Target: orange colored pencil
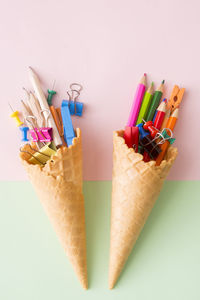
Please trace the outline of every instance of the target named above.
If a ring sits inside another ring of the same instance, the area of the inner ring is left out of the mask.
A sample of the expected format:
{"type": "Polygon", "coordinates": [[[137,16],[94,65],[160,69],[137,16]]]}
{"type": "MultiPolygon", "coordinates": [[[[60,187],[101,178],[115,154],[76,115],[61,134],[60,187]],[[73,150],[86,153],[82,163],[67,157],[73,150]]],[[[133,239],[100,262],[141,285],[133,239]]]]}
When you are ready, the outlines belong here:
{"type": "Polygon", "coordinates": [[[167,128],[167,124],[170,116],[170,109],[168,109],[165,114],[165,116],[161,127],[160,130],[161,131],[165,128],[167,128]]]}
{"type": "MultiPolygon", "coordinates": [[[[167,128],[173,131],[175,127],[178,117],[179,108],[178,110],[178,108],[174,110],[171,116],[170,116],[168,121],[167,124],[166,128],[167,128]]],[[[165,142],[165,143],[160,146],[162,147],[160,147],[162,151],[158,156],[156,160],[156,166],[159,166],[164,157],[167,150],[170,144],[168,140],[166,141],[165,142]]]]}

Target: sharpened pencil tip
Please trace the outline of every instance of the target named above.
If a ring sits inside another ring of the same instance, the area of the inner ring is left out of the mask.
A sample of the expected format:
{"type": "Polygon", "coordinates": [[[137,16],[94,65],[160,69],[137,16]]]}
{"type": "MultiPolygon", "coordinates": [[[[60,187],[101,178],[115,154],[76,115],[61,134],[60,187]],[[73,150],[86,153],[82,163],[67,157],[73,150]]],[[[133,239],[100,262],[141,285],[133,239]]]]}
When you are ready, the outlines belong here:
{"type": "Polygon", "coordinates": [[[144,73],[144,77],[145,76],[148,74],[144,73]]]}
{"type": "Polygon", "coordinates": [[[155,85],[154,84],[154,82],[152,80],[151,86],[155,85]]]}
{"type": "Polygon", "coordinates": [[[165,82],[165,80],[163,80],[162,83],[163,85],[165,82]]]}

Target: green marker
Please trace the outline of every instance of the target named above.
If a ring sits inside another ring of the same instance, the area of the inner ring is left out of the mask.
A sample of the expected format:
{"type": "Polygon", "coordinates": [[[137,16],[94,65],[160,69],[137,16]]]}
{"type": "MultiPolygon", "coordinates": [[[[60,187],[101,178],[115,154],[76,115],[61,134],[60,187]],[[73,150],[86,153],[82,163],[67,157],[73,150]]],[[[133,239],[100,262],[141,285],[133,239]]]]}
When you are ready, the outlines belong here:
{"type": "Polygon", "coordinates": [[[145,120],[149,107],[150,106],[153,94],[153,89],[154,83],[152,82],[150,87],[149,87],[145,93],[142,103],[139,113],[138,118],[136,124],[137,125],[141,123],[142,123],[143,118],[145,120]]]}
{"type": "Polygon", "coordinates": [[[47,92],[48,90],[48,96],[47,101],[49,106],[52,106],[52,99],[53,97],[56,93],[57,92],[53,90],[55,84],[55,80],[53,84],[52,90],[48,89],[47,92]]]}
{"type": "Polygon", "coordinates": [[[164,82],[164,79],[159,87],[155,92],[153,96],[151,104],[146,117],[145,121],[152,121],[157,108],[159,104],[163,93],[163,88],[165,80],[164,82]]]}

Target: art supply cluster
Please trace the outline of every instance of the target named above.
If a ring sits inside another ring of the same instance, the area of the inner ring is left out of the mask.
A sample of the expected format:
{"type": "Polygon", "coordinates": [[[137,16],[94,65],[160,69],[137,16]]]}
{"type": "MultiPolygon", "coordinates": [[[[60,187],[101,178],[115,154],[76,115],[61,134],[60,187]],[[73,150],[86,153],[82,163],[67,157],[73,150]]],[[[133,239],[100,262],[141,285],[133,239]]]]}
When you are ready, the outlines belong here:
{"type": "Polygon", "coordinates": [[[127,125],[124,132],[124,138],[126,143],[129,148],[134,148],[135,152],[142,154],[144,162],[147,162],[155,159],[157,167],[165,157],[168,148],[175,140],[173,133],[178,117],[179,109],[185,90],[184,88],[180,88],[175,84],[168,102],[166,98],[162,99],[165,81],[164,80],[154,93],[154,83],[152,82],[149,88],[146,91],[147,79],[146,81],[146,72],[138,85],[133,102],[127,125]]]}
{"type": "Polygon", "coordinates": [[[71,117],[73,115],[78,116],[82,116],[83,107],[83,103],[77,101],[82,89],[82,85],[75,83],[71,84],[67,92],[68,96],[68,100],[63,100],[61,106],[56,108],[52,103],[53,98],[56,93],[53,88],[47,90],[48,96],[46,97],[42,89],[40,81],[37,75],[31,67],[29,67],[29,77],[34,91],[28,91],[24,88],[27,95],[27,101],[21,100],[21,107],[20,111],[14,111],[11,105],[10,106],[12,113],[10,116],[14,119],[22,134],[22,144],[20,151],[25,153],[30,156],[29,159],[29,163],[43,165],[50,159],[52,155],[55,155],[57,150],[61,147],[69,147],[72,143],[76,133],[73,127],[71,117]],[[24,148],[24,143],[27,146],[24,148]]]}

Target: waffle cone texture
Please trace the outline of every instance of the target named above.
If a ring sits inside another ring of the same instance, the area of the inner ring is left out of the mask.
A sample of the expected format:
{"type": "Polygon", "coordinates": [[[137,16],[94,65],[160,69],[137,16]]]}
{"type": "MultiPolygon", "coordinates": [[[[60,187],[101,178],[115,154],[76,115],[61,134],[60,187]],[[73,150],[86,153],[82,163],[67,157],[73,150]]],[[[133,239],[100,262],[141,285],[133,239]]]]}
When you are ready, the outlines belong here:
{"type": "MultiPolygon", "coordinates": [[[[20,153],[21,161],[36,192],[45,210],[68,257],[83,288],[87,289],[88,284],[87,279],[86,250],[85,217],[84,201],[82,189],[82,154],[81,133],[80,129],[76,129],[77,137],[73,139],[73,144],[67,148],[68,147],[61,147],[57,152],[44,166],[30,164],[28,161],[31,155],[24,153],[20,153]]],[[[24,146],[24,150],[29,146],[24,146]]],[[[30,148],[26,149],[30,152],[30,148]]]]}
{"type": "Polygon", "coordinates": [[[113,144],[114,148],[113,155],[112,193],[111,224],[109,276],[109,287],[111,290],[114,286],[143,227],[150,213],[161,190],[165,179],[169,172],[177,155],[177,149],[172,147],[168,149],[165,160],[163,160],[160,166],[155,166],[155,161],[152,161],[145,163],[141,154],[135,153],[133,148],[128,148],[123,138],[123,131],[115,131],[113,137],[113,144]]]}

